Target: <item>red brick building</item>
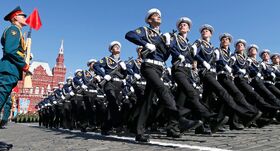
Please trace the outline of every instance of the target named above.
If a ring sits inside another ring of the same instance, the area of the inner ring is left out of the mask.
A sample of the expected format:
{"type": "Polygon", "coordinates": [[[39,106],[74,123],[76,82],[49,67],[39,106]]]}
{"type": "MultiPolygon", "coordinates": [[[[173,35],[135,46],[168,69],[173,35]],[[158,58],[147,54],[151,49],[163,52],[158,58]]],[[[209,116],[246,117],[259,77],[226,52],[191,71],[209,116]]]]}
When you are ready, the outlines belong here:
{"type": "Polygon", "coordinates": [[[35,109],[35,105],[45,96],[55,88],[57,87],[58,82],[64,82],[65,80],[66,68],[64,64],[64,54],[63,41],[62,41],[56,61],[55,67],[51,68],[53,69],[51,70],[48,63],[44,62],[33,61],[30,66],[30,70],[32,73],[32,88],[24,89],[23,86],[23,81],[19,81],[17,86],[18,90],[18,93],[16,93],[16,98],[17,100],[22,99],[26,99],[30,100],[29,110],[34,111],[35,109]]]}

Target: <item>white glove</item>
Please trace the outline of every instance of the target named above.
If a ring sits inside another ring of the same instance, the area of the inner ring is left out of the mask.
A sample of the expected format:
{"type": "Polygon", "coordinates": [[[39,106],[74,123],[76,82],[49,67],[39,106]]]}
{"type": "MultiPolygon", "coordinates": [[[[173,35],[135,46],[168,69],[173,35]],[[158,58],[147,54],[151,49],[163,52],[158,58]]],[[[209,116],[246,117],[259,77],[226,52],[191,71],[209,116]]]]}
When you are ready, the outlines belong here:
{"type": "Polygon", "coordinates": [[[169,33],[166,33],[162,35],[165,36],[166,42],[165,43],[166,45],[170,45],[171,37],[169,33]]]}
{"type": "Polygon", "coordinates": [[[225,68],[230,74],[232,72],[232,68],[227,65],[226,64],[225,68]]]}
{"type": "Polygon", "coordinates": [[[179,58],[181,63],[185,61],[185,57],[183,55],[179,55],[178,58],[179,58]]]}
{"type": "Polygon", "coordinates": [[[239,72],[245,75],[246,73],[246,69],[239,69],[239,72]]]}
{"type": "Polygon", "coordinates": [[[126,99],[130,98],[126,95],[125,98],[126,99]]]}
{"type": "Polygon", "coordinates": [[[122,60],[119,64],[123,70],[124,70],[128,69],[126,67],[126,65],[122,60]]]}
{"type": "Polygon", "coordinates": [[[205,61],[203,61],[204,68],[205,66],[208,71],[211,67],[211,65],[205,61]]]}
{"type": "Polygon", "coordinates": [[[111,80],[111,76],[109,75],[105,75],[104,78],[106,81],[110,81],[111,80]]]}
{"type": "Polygon", "coordinates": [[[231,56],[231,59],[234,63],[236,61],[236,57],[235,56],[231,56]]]}
{"type": "Polygon", "coordinates": [[[57,101],[53,101],[53,104],[57,104],[57,101]]]}
{"type": "Polygon", "coordinates": [[[144,46],[152,52],[154,52],[156,50],[156,46],[153,44],[148,43],[144,46]]]}
{"type": "Polygon", "coordinates": [[[89,88],[85,85],[80,86],[84,89],[85,89],[89,88]]]}
{"type": "Polygon", "coordinates": [[[71,95],[69,96],[74,96],[75,95],[73,91],[72,90],[69,94],[71,95]]]}
{"type": "Polygon", "coordinates": [[[61,97],[64,101],[65,99],[64,95],[61,95],[61,97]]]}
{"type": "Polygon", "coordinates": [[[257,75],[260,79],[262,77],[261,73],[258,73],[257,75]]]}
{"type": "Polygon", "coordinates": [[[220,57],[220,53],[218,49],[215,49],[214,52],[215,56],[215,60],[218,61],[220,57]]]}
{"type": "Polygon", "coordinates": [[[272,76],[274,80],[276,77],[275,73],[271,72],[271,76],[272,76]]]}
{"type": "Polygon", "coordinates": [[[132,87],[130,87],[130,91],[134,93],[134,88],[132,87]]]}
{"type": "Polygon", "coordinates": [[[101,77],[98,75],[94,77],[96,78],[95,79],[99,82],[101,81],[101,77]]]}
{"type": "Polygon", "coordinates": [[[266,65],[263,61],[261,64],[264,70],[266,70],[266,65]]]}
{"type": "Polygon", "coordinates": [[[141,77],[139,74],[135,73],[134,76],[138,81],[141,77]]]}
{"type": "Polygon", "coordinates": [[[192,47],[193,55],[195,56],[197,53],[197,47],[195,43],[194,45],[190,46],[192,47]]]}

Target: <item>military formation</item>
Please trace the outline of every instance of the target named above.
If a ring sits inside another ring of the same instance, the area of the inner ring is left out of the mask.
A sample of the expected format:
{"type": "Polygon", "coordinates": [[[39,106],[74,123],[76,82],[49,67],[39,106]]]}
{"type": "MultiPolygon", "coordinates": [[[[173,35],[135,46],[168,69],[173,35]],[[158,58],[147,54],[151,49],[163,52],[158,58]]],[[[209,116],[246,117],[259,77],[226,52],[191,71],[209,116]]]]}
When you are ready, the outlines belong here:
{"type": "Polygon", "coordinates": [[[210,135],[214,133],[227,131],[224,125],[229,125],[229,130],[241,130],[245,128],[256,127],[261,128],[270,124],[279,124],[280,120],[280,53],[271,54],[269,49],[260,50],[256,44],[249,45],[244,39],[237,39],[234,43],[232,36],[228,33],[224,33],[219,36],[220,46],[214,47],[210,42],[215,29],[209,24],[202,25],[199,30],[201,37],[192,43],[188,41],[188,33],[192,26],[192,21],[187,17],[180,17],[176,23],[177,31],[168,32],[163,34],[160,30],[161,20],[161,11],[154,8],[148,11],[145,17],[146,26],[137,28],[126,33],[125,38],[136,46],[137,59],[130,58],[125,61],[120,58],[122,44],[116,40],[109,44],[108,51],[112,54],[99,60],[91,59],[87,62],[88,70],[77,69],[73,77],[68,77],[65,82],[58,83],[58,88],[50,95],[38,104],[38,110],[40,118],[39,125],[51,128],[79,129],[83,132],[92,131],[100,131],[102,135],[109,135],[113,132],[119,133],[123,131],[128,131],[135,134],[135,140],[141,142],[148,142],[150,137],[148,133],[152,131],[163,133],[172,138],[180,138],[187,130],[194,129],[195,134],[203,134],[210,135]],[[171,67],[166,66],[166,62],[171,55],[171,67]],[[233,42],[234,51],[230,51],[230,46],[233,42]],[[257,60],[257,54],[262,59],[257,60]]]}

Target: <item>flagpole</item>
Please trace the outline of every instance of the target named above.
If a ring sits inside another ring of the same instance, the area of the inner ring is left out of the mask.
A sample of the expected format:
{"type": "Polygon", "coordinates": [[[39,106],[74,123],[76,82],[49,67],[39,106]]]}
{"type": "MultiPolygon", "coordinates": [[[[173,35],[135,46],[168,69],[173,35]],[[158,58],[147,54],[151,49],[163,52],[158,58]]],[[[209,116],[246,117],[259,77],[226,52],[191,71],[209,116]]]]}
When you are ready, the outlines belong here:
{"type": "MultiPolygon", "coordinates": [[[[32,29],[30,26],[28,33],[26,43],[26,56],[25,60],[26,64],[28,64],[29,66],[30,62],[31,50],[31,45],[32,41],[31,40],[31,35],[32,29]]],[[[26,72],[24,79],[24,86],[22,87],[27,88],[32,88],[32,83],[31,74],[30,72],[26,72]]]]}

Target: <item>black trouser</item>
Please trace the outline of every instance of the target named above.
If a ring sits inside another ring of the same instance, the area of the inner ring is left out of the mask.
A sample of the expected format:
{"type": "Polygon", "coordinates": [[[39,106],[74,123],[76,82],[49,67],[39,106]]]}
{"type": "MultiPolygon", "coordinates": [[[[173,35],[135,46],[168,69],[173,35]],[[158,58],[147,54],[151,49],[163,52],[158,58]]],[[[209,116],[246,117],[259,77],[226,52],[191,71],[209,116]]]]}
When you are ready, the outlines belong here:
{"type": "Polygon", "coordinates": [[[257,77],[253,78],[250,84],[251,84],[251,85],[257,93],[265,99],[267,103],[271,104],[273,106],[280,107],[280,100],[276,98],[276,96],[271,93],[266,87],[261,79],[257,77]]]}
{"type": "Polygon", "coordinates": [[[61,122],[62,124],[62,105],[57,104],[55,105],[54,106],[55,116],[54,123],[54,127],[57,128],[61,127],[62,126],[61,122]]]}
{"type": "Polygon", "coordinates": [[[105,93],[107,98],[108,104],[107,112],[104,118],[104,122],[101,129],[105,131],[107,131],[114,127],[118,127],[121,126],[122,122],[121,119],[121,112],[119,109],[120,103],[122,98],[120,93],[122,89],[122,82],[118,81],[110,81],[105,84],[104,89],[105,93]]]}
{"type": "Polygon", "coordinates": [[[228,75],[224,74],[220,74],[219,76],[218,74],[218,80],[221,84],[233,98],[236,103],[240,106],[241,106],[246,109],[250,111],[252,114],[256,114],[258,112],[256,108],[247,102],[247,101],[242,93],[236,86],[234,83],[234,81],[228,75]]]}
{"type": "Polygon", "coordinates": [[[178,84],[177,91],[176,103],[180,113],[182,114],[185,112],[185,108],[186,103],[191,106],[187,106],[190,108],[191,108],[198,118],[209,118],[214,114],[211,114],[209,110],[206,107],[206,106],[201,103],[199,99],[199,94],[198,92],[193,86],[190,82],[191,70],[190,68],[182,67],[173,67],[172,69],[173,77],[176,83],[178,84]],[[186,96],[184,97],[183,95],[185,94],[186,96]]]}
{"type": "Polygon", "coordinates": [[[275,85],[279,90],[280,88],[280,81],[277,81],[275,85]]]}
{"type": "Polygon", "coordinates": [[[159,99],[166,110],[166,114],[168,115],[169,121],[167,129],[175,128],[178,124],[177,118],[178,119],[179,118],[179,114],[176,105],[176,103],[173,97],[169,91],[170,91],[164,84],[161,80],[163,69],[161,66],[153,65],[155,64],[146,63],[142,63],[141,68],[141,72],[147,82],[146,88],[145,89],[143,103],[141,107],[139,116],[137,124],[137,134],[143,134],[145,131],[145,127],[151,108],[153,102],[151,101],[155,93],[159,99]]]}
{"type": "Polygon", "coordinates": [[[73,126],[72,111],[72,105],[70,101],[68,100],[66,100],[63,104],[63,128],[66,128],[71,130],[72,128],[73,130],[73,126]]]}
{"type": "MultiPolygon", "coordinates": [[[[218,80],[219,82],[227,91],[232,97],[235,102],[238,106],[242,107],[251,112],[246,112],[249,113],[253,116],[254,115],[258,112],[256,108],[247,102],[244,96],[240,90],[236,87],[232,79],[229,75],[223,74],[219,74],[218,76],[218,80]]],[[[236,115],[234,115],[230,117],[230,124],[236,124],[239,120],[238,121],[239,117],[236,115]]]]}
{"type": "Polygon", "coordinates": [[[268,90],[272,91],[270,92],[273,93],[279,100],[280,98],[280,90],[274,85],[270,83],[264,83],[268,90]]]}
{"type": "Polygon", "coordinates": [[[208,96],[212,97],[212,92],[214,92],[217,96],[225,105],[231,109],[240,116],[241,116],[245,118],[250,118],[253,116],[251,111],[237,104],[226,90],[216,79],[216,73],[215,73],[208,71],[203,75],[202,74],[203,88],[203,98],[207,97],[206,98],[206,101],[208,96]]]}
{"type": "Polygon", "coordinates": [[[261,97],[256,91],[255,92],[252,86],[248,84],[248,82],[245,78],[241,77],[235,77],[234,82],[235,84],[239,89],[245,96],[247,101],[251,104],[255,106],[259,109],[264,113],[276,113],[276,110],[280,109],[279,107],[275,106],[272,105],[266,102],[266,98],[261,97]]]}
{"type": "Polygon", "coordinates": [[[85,97],[85,100],[84,100],[86,108],[86,118],[88,122],[89,126],[96,126],[97,122],[96,124],[96,97],[98,96],[89,96],[85,97]]]}
{"type": "Polygon", "coordinates": [[[128,122],[128,126],[131,132],[136,133],[136,126],[137,122],[140,112],[141,106],[143,105],[144,99],[143,101],[144,97],[144,93],[146,85],[142,84],[133,84],[134,92],[136,96],[137,99],[136,104],[133,108],[132,110],[132,114],[129,117],[128,122]]]}

